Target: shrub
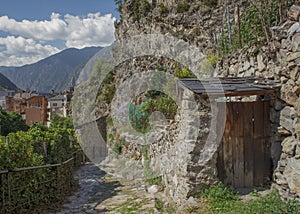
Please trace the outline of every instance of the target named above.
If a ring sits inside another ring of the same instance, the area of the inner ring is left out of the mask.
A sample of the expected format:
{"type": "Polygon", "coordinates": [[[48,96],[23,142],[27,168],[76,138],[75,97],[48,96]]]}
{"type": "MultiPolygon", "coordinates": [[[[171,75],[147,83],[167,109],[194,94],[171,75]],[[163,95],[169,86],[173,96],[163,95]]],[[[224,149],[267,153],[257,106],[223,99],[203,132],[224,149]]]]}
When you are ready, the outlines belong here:
{"type": "Polygon", "coordinates": [[[150,4],[147,0],[143,0],[142,2],[141,9],[143,15],[144,13],[144,15],[149,12],[151,11],[151,5],[150,4]]]}
{"type": "Polygon", "coordinates": [[[169,8],[168,10],[167,6],[162,3],[160,3],[159,8],[160,15],[161,14],[163,15],[169,13],[169,8]]]}
{"type": "Polygon", "coordinates": [[[205,5],[209,7],[213,7],[218,5],[218,0],[205,0],[203,1],[204,5],[205,5]]]}
{"type": "Polygon", "coordinates": [[[183,13],[188,11],[190,6],[189,5],[188,1],[186,0],[185,1],[178,3],[177,8],[177,12],[179,13],[183,13]]]}

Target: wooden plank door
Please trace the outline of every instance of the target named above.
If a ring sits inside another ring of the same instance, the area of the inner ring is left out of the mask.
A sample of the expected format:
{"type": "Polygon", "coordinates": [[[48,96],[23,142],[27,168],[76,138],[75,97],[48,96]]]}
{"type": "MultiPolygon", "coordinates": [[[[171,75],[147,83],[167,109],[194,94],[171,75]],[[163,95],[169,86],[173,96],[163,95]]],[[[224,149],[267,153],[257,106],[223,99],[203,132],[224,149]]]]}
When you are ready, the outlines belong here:
{"type": "Polygon", "coordinates": [[[219,178],[224,184],[235,188],[252,187],[256,187],[265,185],[270,181],[271,169],[270,146],[270,112],[269,101],[257,101],[255,102],[230,102],[226,103],[227,111],[225,128],[221,142],[218,148],[217,166],[219,178]]]}

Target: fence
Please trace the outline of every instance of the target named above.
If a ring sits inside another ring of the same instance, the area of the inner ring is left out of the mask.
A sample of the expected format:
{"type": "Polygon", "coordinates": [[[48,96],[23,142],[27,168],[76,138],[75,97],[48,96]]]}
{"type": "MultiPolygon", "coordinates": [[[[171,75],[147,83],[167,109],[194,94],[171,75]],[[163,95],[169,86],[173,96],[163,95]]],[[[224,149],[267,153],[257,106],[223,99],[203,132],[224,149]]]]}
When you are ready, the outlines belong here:
{"type": "Polygon", "coordinates": [[[70,192],[74,188],[76,184],[73,177],[74,168],[80,166],[85,160],[85,158],[81,151],[77,151],[71,156],[73,157],[62,163],[49,165],[31,167],[11,169],[4,171],[0,171],[0,213],[31,213],[39,207],[46,205],[52,202],[57,202],[70,192]]]}

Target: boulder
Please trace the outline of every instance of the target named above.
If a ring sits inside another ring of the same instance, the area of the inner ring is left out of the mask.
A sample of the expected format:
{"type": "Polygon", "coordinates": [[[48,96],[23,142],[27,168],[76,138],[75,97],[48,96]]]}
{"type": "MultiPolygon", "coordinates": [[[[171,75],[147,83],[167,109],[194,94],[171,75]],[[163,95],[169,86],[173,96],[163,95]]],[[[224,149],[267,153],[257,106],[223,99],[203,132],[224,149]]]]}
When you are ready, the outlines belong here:
{"type": "Polygon", "coordinates": [[[288,159],[286,167],[284,173],[284,175],[287,181],[288,185],[292,192],[296,193],[300,198],[300,159],[291,158],[289,159],[288,159]]]}
{"type": "Polygon", "coordinates": [[[292,45],[291,43],[292,47],[292,51],[297,52],[295,51],[300,51],[300,33],[296,33],[292,38],[292,45]]]}
{"type": "Polygon", "coordinates": [[[296,116],[296,112],[294,108],[289,106],[287,106],[281,111],[280,116],[280,125],[292,133],[294,132],[294,119],[296,116]]]}
{"type": "Polygon", "coordinates": [[[287,137],[282,143],[282,152],[283,152],[289,155],[294,156],[295,154],[295,152],[297,144],[297,140],[293,137],[287,137]]]}
{"type": "Polygon", "coordinates": [[[294,5],[289,9],[288,14],[287,14],[289,19],[295,21],[299,21],[300,13],[300,6],[294,5]]]}

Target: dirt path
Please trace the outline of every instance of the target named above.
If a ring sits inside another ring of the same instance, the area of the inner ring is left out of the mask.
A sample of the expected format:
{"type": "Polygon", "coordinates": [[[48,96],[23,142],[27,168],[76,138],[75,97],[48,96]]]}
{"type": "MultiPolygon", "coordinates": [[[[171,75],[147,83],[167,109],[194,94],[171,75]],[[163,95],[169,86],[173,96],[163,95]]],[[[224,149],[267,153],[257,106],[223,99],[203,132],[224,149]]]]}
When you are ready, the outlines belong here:
{"type": "Polygon", "coordinates": [[[87,163],[75,172],[75,179],[79,181],[80,189],[67,199],[68,203],[64,204],[62,208],[57,214],[79,214],[87,213],[91,214],[98,213],[132,213],[136,212],[141,213],[155,213],[154,202],[154,195],[147,193],[145,185],[131,182],[119,181],[98,168],[98,167],[90,163],[87,163]]]}

